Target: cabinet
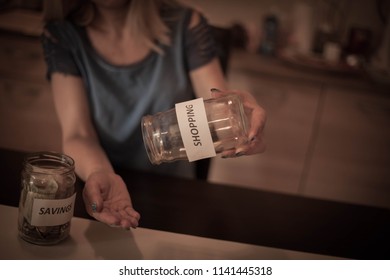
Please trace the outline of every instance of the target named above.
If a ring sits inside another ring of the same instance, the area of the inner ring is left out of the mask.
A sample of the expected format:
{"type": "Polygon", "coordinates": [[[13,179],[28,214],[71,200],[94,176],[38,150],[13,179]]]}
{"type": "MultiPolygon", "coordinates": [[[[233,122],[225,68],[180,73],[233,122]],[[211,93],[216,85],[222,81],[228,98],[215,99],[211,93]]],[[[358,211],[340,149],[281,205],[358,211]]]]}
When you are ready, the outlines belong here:
{"type": "Polygon", "coordinates": [[[267,122],[265,130],[265,136],[267,147],[265,153],[253,156],[228,159],[214,158],[212,164],[209,177],[211,181],[242,186],[297,194],[300,188],[302,173],[304,169],[306,155],[316,117],[316,111],[321,91],[320,86],[300,84],[288,81],[282,82],[278,79],[268,77],[254,76],[237,71],[233,68],[229,79],[231,88],[245,89],[252,93],[267,112],[267,122]]]}
{"type": "Polygon", "coordinates": [[[328,86],[326,90],[322,111],[318,126],[318,133],[314,140],[313,151],[305,184],[304,194],[310,196],[321,197],[363,204],[374,205],[385,207],[390,207],[390,100],[389,95],[383,94],[374,91],[343,89],[328,86]]]}
{"type": "Polygon", "coordinates": [[[365,80],[358,77],[348,76],[344,77],[295,69],[276,59],[271,59],[241,52],[233,54],[229,75],[230,87],[249,90],[267,110],[268,118],[265,133],[267,149],[264,154],[234,159],[213,159],[209,180],[249,188],[254,188],[366,205],[371,205],[390,208],[390,99],[389,90],[377,88],[365,80]]]}
{"type": "Polygon", "coordinates": [[[0,136],[0,146],[6,148],[29,151],[46,150],[61,150],[61,132],[58,120],[55,111],[49,84],[45,78],[45,72],[46,70],[39,38],[26,36],[1,31],[0,36],[0,136]]]}

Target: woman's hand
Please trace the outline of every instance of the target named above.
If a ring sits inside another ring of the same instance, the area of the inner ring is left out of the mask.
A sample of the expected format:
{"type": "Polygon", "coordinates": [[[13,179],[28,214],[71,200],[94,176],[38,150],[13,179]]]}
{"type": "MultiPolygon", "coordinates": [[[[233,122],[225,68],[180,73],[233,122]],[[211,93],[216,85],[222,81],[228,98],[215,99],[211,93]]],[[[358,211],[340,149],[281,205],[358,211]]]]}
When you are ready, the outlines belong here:
{"type": "Polygon", "coordinates": [[[233,157],[238,157],[238,156],[255,154],[264,152],[266,147],[264,140],[263,134],[263,130],[265,126],[266,120],[266,113],[264,109],[259,105],[254,97],[248,92],[235,90],[223,91],[213,88],[211,90],[213,98],[228,94],[236,94],[240,96],[242,100],[245,112],[248,118],[249,124],[248,138],[248,142],[240,146],[233,150],[225,151],[222,153],[222,157],[226,158],[233,157]]]}
{"type": "Polygon", "coordinates": [[[124,182],[121,177],[112,172],[100,171],[92,173],[87,179],[83,192],[83,197],[86,207],[87,212],[97,220],[109,225],[119,227],[126,229],[137,227],[140,217],[139,213],[135,211],[132,205],[129,193],[124,182]]]}

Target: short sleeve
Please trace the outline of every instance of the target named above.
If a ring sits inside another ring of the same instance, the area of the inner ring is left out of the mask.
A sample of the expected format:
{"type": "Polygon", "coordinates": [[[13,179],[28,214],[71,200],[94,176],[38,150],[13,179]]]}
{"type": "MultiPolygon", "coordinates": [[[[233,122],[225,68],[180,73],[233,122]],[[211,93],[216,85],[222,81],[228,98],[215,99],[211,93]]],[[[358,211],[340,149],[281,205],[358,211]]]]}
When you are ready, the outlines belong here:
{"type": "Polygon", "coordinates": [[[185,43],[187,62],[189,70],[193,70],[210,62],[213,58],[217,57],[217,49],[215,40],[213,36],[212,31],[206,19],[203,15],[200,15],[200,21],[197,25],[192,28],[186,30],[185,39],[185,43]]]}
{"type": "Polygon", "coordinates": [[[80,72],[74,60],[74,58],[70,48],[66,46],[66,42],[61,41],[61,36],[56,36],[57,30],[53,28],[50,28],[50,25],[47,25],[44,30],[41,36],[41,40],[44,54],[45,61],[47,66],[47,71],[46,76],[49,81],[52,73],[57,72],[77,76],[81,76],[80,72]]]}

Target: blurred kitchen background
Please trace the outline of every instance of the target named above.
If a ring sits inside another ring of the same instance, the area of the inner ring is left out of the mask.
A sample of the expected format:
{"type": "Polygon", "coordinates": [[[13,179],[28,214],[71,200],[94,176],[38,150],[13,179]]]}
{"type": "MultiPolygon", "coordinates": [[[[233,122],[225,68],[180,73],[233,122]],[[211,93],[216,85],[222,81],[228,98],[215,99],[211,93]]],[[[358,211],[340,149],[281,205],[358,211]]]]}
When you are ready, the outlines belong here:
{"type": "MultiPolygon", "coordinates": [[[[390,208],[390,0],[315,0],[311,1],[269,0],[184,0],[202,11],[214,27],[221,46],[221,57],[228,57],[226,74],[231,88],[250,91],[268,112],[268,120],[265,133],[268,148],[264,154],[234,159],[221,159],[217,157],[212,160],[208,178],[211,182],[230,184],[234,186],[390,208]]],[[[43,1],[0,0],[0,147],[25,151],[48,150],[61,150],[60,130],[53,106],[50,88],[45,78],[45,68],[39,38],[42,26],[41,12],[44,7],[43,1]]]]}

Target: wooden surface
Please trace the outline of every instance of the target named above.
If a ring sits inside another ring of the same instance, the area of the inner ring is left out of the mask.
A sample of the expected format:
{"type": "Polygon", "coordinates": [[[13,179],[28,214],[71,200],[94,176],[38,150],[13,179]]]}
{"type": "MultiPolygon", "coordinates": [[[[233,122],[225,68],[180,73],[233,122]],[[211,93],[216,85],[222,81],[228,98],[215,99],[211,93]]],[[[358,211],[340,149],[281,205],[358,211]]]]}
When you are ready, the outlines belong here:
{"type": "MultiPolygon", "coordinates": [[[[354,259],[390,259],[390,210],[342,203],[247,189],[208,183],[204,181],[188,180],[128,170],[118,170],[129,187],[135,208],[142,214],[140,227],[169,232],[276,248],[354,259]]],[[[0,149],[0,160],[3,166],[0,170],[0,175],[3,181],[0,203],[17,207],[19,197],[20,173],[24,153],[0,149]]],[[[76,200],[75,216],[89,218],[84,209],[80,193],[83,184],[78,181],[77,188],[79,193],[76,200]]]]}
{"type": "Polygon", "coordinates": [[[114,260],[223,260],[293,259],[297,260],[318,259],[322,260],[339,259],[334,257],[280,249],[222,240],[213,239],[143,228],[127,231],[111,227],[96,221],[76,217],[72,219],[69,238],[53,246],[39,246],[26,242],[19,238],[16,223],[18,212],[18,207],[0,205],[0,220],[8,226],[0,231],[0,260],[92,260],[97,259],[114,260]]]}

